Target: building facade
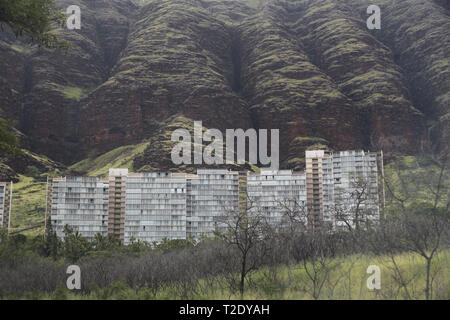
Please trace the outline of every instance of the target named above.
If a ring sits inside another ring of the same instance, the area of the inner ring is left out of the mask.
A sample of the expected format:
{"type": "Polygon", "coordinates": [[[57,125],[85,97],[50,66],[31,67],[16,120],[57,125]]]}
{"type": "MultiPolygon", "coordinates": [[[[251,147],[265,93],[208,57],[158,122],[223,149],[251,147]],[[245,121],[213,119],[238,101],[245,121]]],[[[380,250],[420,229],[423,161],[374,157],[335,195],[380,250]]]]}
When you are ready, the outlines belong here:
{"type": "Polygon", "coordinates": [[[185,239],[191,236],[195,238],[211,235],[224,227],[224,219],[232,213],[262,214],[270,223],[281,225],[288,214],[295,214],[304,220],[310,230],[319,228],[336,229],[357,226],[368,220],[374,221],[379,218],[380,191],[378,181],[378,175],[382,166],[382,155],[361,151],[348,151],[336,152],[315,150],[306,152],[306,167],[304,172],[296,172],[289,170],[262,170],[256,173],[225,170],[209,170],[199,169],[196,174],[161,172],[131,173],[126,169],[110,169],[108,180],[84,177],[72,177],[53,179],[48,196],[51,222],[59,237],[63,237],[66,224],[91,240],[96,233],[114,235],[126,245],[135,240],[159,242],[165,239],[185,239]]]}
{"type": "Polygon", "coordinates": [[[301,218],[306,218],[306,180],[304,172],[294,172],[291,170],[263,170],[259,173],[247,172],[247,191],[249,211],[256,212],[265,216],[270,223],[277,224],[283,223],[283,219],[287,213],[294,214],[301,218]]]}
{"type": "Polygon", "coordinates": [[[126,196],[126,192],[128,173],[128,169],[110,169],[109,171],[108,188],[109,186],[108,201],[108,225],[107,234],[115,237],[123,242],[125,241],[125,224],[126,196]]]}
{"type": "Polygon", "coordinates": [[[335,229],[356,227],[360,224],[369,221],[377,221],[380,216],[379,205],[384,203],[384,196],[383,183],[378,182],[383,174],[383,154],[360,151],[343,151],[335,152],[320,150],[314,151],[306,151],[306,180],[308,212],[311,229],[324,227],[335,229]]]}
{"type": "Polygon", "coordinates": [[[159,242],[165,239],[186,239],[187,235],[186,224],[187,216],[186,179],[187,175],[183,173],[157,172],[149,173],[130,173],[127,178],[126,194],[125,201],[125,218],[124,243],[129,244],[133,239],[151,242],[159,242]]]}
{"type": "Polygon", "coordinates": [[[226,170],[198,170],[196,175],[191,175],[188,180],[189,182],[189,198],[187,215],[188,219],[189,235],[198,238],[202,236],[210,236],[214,231],[223,227],[222,222],[224,216],[239,209],[239,172],[226,170]]]}
{"type": "Polygon", "coordinates": [[[11,214],[12,196],[13,183],[11,182],[0,182],[0,228],[8,228],[9,226],[9,218],[11,214]]]}
{"type": "Polygon", "coordinates": [[[109,186],[108,181],[99,179],[94,177],[64,177],[53,179],[48,189],[51,195],[51,204],[48,208],[50,214],[49,219],[53,229],[59,238],[64,238],[64,230],[66,225],[70,227],[73,231],[78,231],[81,235],[89,240],[93,240],[97,232],[105,237],[108,233],[108,220],[109,212],[108,208],[109,190],[109,186]]]}

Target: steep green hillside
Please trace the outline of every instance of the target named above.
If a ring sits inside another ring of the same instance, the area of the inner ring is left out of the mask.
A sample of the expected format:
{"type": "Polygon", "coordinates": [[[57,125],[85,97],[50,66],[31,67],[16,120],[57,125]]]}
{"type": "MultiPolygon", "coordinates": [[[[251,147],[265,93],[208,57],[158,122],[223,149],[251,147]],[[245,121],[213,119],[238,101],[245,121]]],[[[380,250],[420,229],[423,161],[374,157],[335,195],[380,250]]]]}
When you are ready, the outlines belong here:
{"type": "MultiPolygon", "coordinates": [[[[1,165],[15,174],[5,177],[4,175],[1,180],[4,181],[13,180],[13,193],[11,219],[11,231],[13,232],[39,224],[44,221],[46,200],[46,186],[47,176],[54,177],[64,174],[66,168],[62,165],[51,160],[44,156],[40,156],[23,149],[22,153],[14,158],[9,160],[1,165]]],[[[43,226],[26,232],[23,234],[30,235],[42,234],[44,230],[43,226]]]]}
{"type": "MultiPolygon", "coordinates": [[[[383,151],[388,154],[416,155],[421,141],[429,137],[439,152],[448,152],[450,69],[450,17],[447,4],[441,0],[378,1],[382,11],[382,30],[368,30],[366,25],[368,0],[220,0],[55,0],[61,9],[73,4],[81,6],[83,14],[82,30],[56,30],[59,36],[74,45],[66,53],[28,46],[7,31],[0,33],[0,104],[7,116],[18,121],[17,127],[27,136],[27,149],[70,165],[83,159],[95,157],[122,146],[135,145],[157,138],[175,115],[202,121],[207,128],[231,128],[280,129],[281,143],[280,162],[283,168],[300,168],[304,150],[318,141],[334,149],[360,148],[383,151]]],[[[158,167],[157,163],[140,163],[141,167],[158,167]]],[[[159,153],[149,145],[148,153],[159,153]]],[[[146,161],[156,162],[147,156],[146,161]]]]}
{"type": "MultiPolygon", "coordinates": [[[[36,180],[35,178],[19,175],[19,181],[13,185],[13,192],[11,219],[11,231],[13,232],[42,223],[44,221],[46,200],[46,182],[36,180]]],[[[44,233],[44,226],[26,231],[22,234],[29,236],[32,236],[44,233]]]]}
{"type": "Polygon", "coordinates": [[[135,157],[144,151],[149,144],[148,141],[140,144],[120,147],[110,151],[96,158],[87,158],[67,168],[74,173],[72,174],[94,176],[102,176],[104,177],[108,175],[109,168],[125,168],[132,169],[135,157]]]}
{"type": "MultiPolygon", "coordinates": [[[[385,168],[386,184],[386,190],[388,198],[392,198],[390,192],[400,199],[405,200],[405,207],[410,206],[414,208],[424,203],[432,206],[436,205],[441,208],[445,208],[450,202],[450,175],[448,169],[436,163],[428,158],[423,157],[403,156],[388,164],[385,168]]],[[[395,214],[394,208],[390,211],[395,214]]],[[[388,201],[388,209],[390,204],[388,201]]]]}

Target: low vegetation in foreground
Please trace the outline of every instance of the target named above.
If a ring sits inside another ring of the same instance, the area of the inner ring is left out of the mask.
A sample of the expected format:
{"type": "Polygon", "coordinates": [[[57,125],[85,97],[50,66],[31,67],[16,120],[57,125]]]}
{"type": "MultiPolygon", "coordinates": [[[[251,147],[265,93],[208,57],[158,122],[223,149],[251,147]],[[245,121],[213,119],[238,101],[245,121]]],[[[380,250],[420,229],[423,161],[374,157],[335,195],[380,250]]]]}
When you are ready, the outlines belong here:
{"type": "MultiPolygon", "coordinates": [[[[263,299],[289,300],[326,299],[342,300],[347,299],[369,300],[396,299],[408,299],[407,290],[411,299],[424,299],[425,281],[425,263],[413,255],[408,253],[396,255],[395,260],[407,283],[405,288],[399,283],[391,260],[389,256],[354,255],[335,259],[329,262],[334,267],[316,297],[312,294],[314,283],[301,264],[278,266],[274,268],[264,268],[254,273],[249,281],[249,287],[243,296],[244,300],[263,299]],[[367,285],[367,280],[370,274],[365,273],[369,265],[379,265],[381,270],[381,290],[368,290],[367,285]]],[[[70,291],[63,284],[59,284],[53,291],[28,291],[20,293],[11,293],[4,295],[2,299],[85,300],[91,300],[118,299],[122,300],[183,299],[209,299],[214,300],[241,299],[240,294],[230,288],[230,279],[224,276],[195,280],[191,291],[186,292],[181,283],[176,283],[163,287],[155,293],[155,289],[151,287],[134,288],[132,280],[125,277],[101,288],[93,283],[88,289],[77,292],[70,291]]],[[[434,278],[433,299],[450,300],[449,258],[450,254],[448,250],[436,256],[436,265],[433,269],[434,278]]]]}
{"type": "Polygon", "coordinates": [[[236,228],[219,233],[212,239],[204,239],[198,242],[192,239],[164,241],[158,244],[152,244],[136,241],[126,247],[115,239],[98,235],[93,242],[88,242],[77,233],[67,228],[64,241],[59,240],[50,230],[45,237],[40,236],[29,238],[22,235],[2,236],[0,246],[0,299],[7,299],[446,299],[450,299],[448,216],[429,212],[425,214],[410,214],[397,218],[388,218],[374,228],[355,229],[334,233],[300,231],[301,226],[293,224],[287,229],[267,230],[262,238],[253,220],[249,219],[238,224],[236,228]],[[69,291],[66,286],[68,265],[79,265],[81,272],[81,289],[69,291]],[[368,272],[369,265],[380,268],[380,290],[369,290],[367,283],[373,272],[368,272]]]}

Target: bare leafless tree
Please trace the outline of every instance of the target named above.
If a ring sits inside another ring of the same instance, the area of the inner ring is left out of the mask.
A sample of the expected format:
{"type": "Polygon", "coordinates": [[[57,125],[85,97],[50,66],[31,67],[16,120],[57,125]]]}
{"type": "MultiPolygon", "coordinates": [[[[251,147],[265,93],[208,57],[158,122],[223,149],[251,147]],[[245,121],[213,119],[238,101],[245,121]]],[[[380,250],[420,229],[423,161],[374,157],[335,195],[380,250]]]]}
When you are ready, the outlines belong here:
{"type": "Polygon", "coordinates": [[[250,273],[256,270],[263,265],[264,258],[270,248],[270,237],[273,233],[266,213],[262,212],[252,199],[248,198],[246,207],[227,207],[223,205],[222,216],[218,218],[219,226],[216,232],[217,236],[230,246],[234,247],[238,250],[239,256],[240,271],[239,290],[242,299],[244,295],[246,279],[250,273]]]}
{"type": "Polygon", "coordinates": [[[327,234],[322,232],[310,232],[301,234],[297,239],[298,243],[297,248],[297,254],[302,261],[302,265],[306,275],[306,280],[308,280],[308,291],[315,300],[319,299],[323,288],[325,284],[329,279],[331,271],[338,267],[339,263],[337,259],[333,260],[336,244],[333,238],[327,234]]]}
{"type": "Polygon", "coordinates": [[[366,226],[371,222],[378,220],[379,211],[378,208],[379,206],[376,194],[379,190],[372,190],[372,184],[369,177],[357,176],[351,179],[350,184],[350,188],[343,190],[345,189],[336,188],[335,203],[336,203],[331,211],[335,217],[337,222],[342,222],[346,227],[347,231],[354,233],[358,233],[361,229],[362,225],[366,226]]]}

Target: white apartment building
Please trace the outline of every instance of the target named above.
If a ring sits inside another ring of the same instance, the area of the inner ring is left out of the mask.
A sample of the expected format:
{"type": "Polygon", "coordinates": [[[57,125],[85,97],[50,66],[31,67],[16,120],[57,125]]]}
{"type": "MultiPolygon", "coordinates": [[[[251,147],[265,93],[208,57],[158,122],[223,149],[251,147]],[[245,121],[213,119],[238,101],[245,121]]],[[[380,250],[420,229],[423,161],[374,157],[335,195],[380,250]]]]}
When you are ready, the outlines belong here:
{"type": "Polygon", "coordinates": [[[318,150],[314,151],[306,151],[306,167],[308,198],[308,208],[311,215],[311,220],[317,223],[322,221],[330,227],[334,229],[353,227],[368,220],[375,221],[379,219],[379,205],[380,199],[379,195],[384,193],[379,189],[378,178],[378,173],[382,171],[382,154],[359,151],[344,151],[334,152],[318,150]]]}
{"type": "Polygon", "coordinates": [[[125,208],[125,220],[124,243],[129,244],[133,239],[150,242],[160,242],[164,239],[186,239],[187,234],[186,231],[186,174],[182,173],[158,172],[152,172],[150,173],[130,173],[127,178],[125,208]]]}
{"type": "Polygon", "coordinates": [[[332,153],[332,158],[324,159],[324,174],[327,178],[328,185],[332,191],[329,195],[328,204],[324,206],[326,219],[334,222],[334,228],[345,228],[349,225],[355,228],[355,224],[371,220],[375,221],[379,219],[378,165],[378,157],[376,153],[369,153],[362,151],[342,151],[332,153]],[[338,217],[331,217],[337,213],[338,217]]]}
{"type": "Polygon", "coordinates": [[[263,170],[259,173],[247,172],[247,185],[248,207],[249,211],[265,215],[271,223],[280,224],[283,222],[283,217],[286,217],[286,213],[297,215],[298,218],[306,218],[306,178],[304,172],[294,172],[291,170],[263,170]]]}
{"type": "Polygon", "coordinates": [[[10,215],[11,209],[11,200],[12,188],[13,184],[11,181],[10,183],[4,182],[0,182],[0,228],[7,228],[8,226],[8,220],[10,215]]]}
{"type": "Polygon", "coordinates": [[[265,215],[270,223],[282,225],[288,211],[304,218],[309,229],[325,227],[335,229],[358,225],[367,220],[374,221],[379,218],[379,194],[378,173],[382,172],[382,154],[359,151],[345,151],[335,152],[320,150],[306,151],[306,172],[294,172],[290,170],[262,170],[258,173],[217,169],[211,170],[199,169],[196,174],[161,172],[129,173],[127,169],[110,169],[108,181],[90,177],[70,177],[53,179],[48,192],[50,220],[59,237],[63,238],[64,225],[68,225],[90,240],[98,233],[117,236],[125,245],[131,243],[133,239],[149,242],[160,242],[164,239],[185,239],[190,236],[197,238],[210,235],[224,227],[223,222],[230,213],[255,212],[265,215]]]}
{"type": "Polygon", "coordinates": [[[188,210],[187,212],[188,234],[198,238],[204,235],[209,236],[217,229],[222,227],[220,221],[231,212],[238,210],[239,202],[239,172],[235,171],[230,171],[226,170],[198,170],[196,175],[190,175],[188,178],[188,210]]]}
{"type": "Polygon", "coordinates": [[[64,227],[67,225],[89,240],[93,240],[95,235],[99,233],[106,237],[108,230],[108,207],[109,187],[107,182],[94,177],[64,177],[53,179],[52,184],[49,190],[51,193],[51,204],[50,219],[52,226],[58,237],[64,238],[64,227]]]}
{"type": "Polygon", "coordinates": [[[3,227],[3,224],[5,212],[5,208],[6,190],[6,184],[0,182],[0,228],[3,227]]]}

